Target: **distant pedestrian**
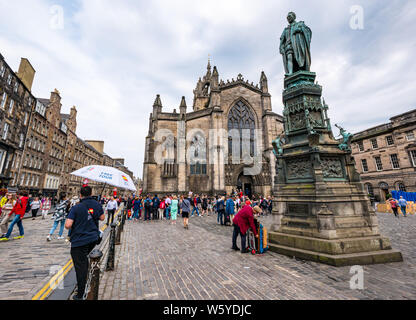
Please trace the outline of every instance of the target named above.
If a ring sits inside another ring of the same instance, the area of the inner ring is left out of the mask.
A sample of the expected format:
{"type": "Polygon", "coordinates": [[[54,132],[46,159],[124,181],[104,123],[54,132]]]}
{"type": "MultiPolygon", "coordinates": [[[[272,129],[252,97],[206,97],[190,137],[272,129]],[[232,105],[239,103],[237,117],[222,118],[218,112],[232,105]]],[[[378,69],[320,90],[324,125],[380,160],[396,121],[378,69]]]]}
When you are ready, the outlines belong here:
{"type": "Polygon", "coordinates": [[[225,224],[229,223],[231,226],[232,221],[233,221],[235,213],[235,203],[233,198],[232,197],[228,197],[230,198],[226,201],[226,215],[225,224]]]}
{"type": "Polygon", "coordinates": [[[218,216],[217,221],[222,225],[224,225],[225,213],[225,201],[224,203],[225,197],[221,197],[217,202],[217,212],[218,216]]]}
{"type": "Polygon", "coordinates": [[[53,226],[49,233],[47,237],[47,241],[52,241],[52,236],[60,223],[60,228],[59,233],[58,240],[62,240],[65,239],[63,236],[64,229],[65,225],[65,221],[69,211],[70,207],[70,203],[67,199],[65,193],[61,193],[59,202],[55,209],[53,216],[54,222],[53,226]]]}
{"type": "Polygon", "coordinates": [[[10,219],[10,215],[9,215],[13,208],[16,203],[17,198],[15,194],[7,193],[5,197],[2,200],[2,204],[0,218],[0,228],[1,234],[0,238],[4,238],[6,236],[8,228],[8,223],[10,219]]]}
{"type": "Polygon", "coordinates": [[[267,210],[268,214],[272,215],[270,214],[272,214],[273,206],[273,202],[270,196],[268,198],[268,205],[267,210]]]}
{"type": "Polygon", "coordinates": [[[199,213],[197,201],[197,197],[196,196],[193,198],[188,199],[191,204],[193,208],[192,210],[191,217],[195,216],[194,215],[195,210],[197,212],[195,213],[199,216],[200,214],[199,213]]]}
{"type": "Polygon", "coordinates": [[[204,195],[202,199],[202,204],[201,206],[202,210],[202,214],[201,212],[202,216],[203,216],[207,214],[208,214],[208,199],[206,195],[204,195]]]}
{"type": "Polygon", "coordinates": [[[144,217],[144,221],[150,221],[151,217],[152,204],[152,200],[150,199],[150,195],[148,195],[146,199],[144,201],[144,212],[145,210],[144,217]]]}
{"type": "Polygon", "coordinates": [[[37,196],[31,203],[30,205],[32,214],[32,220],[35,220],[37,216],[37,214],[41,206],[41,202],[37,196]]]}
{"type": "Polygon", "coordinates": [[[396,199],[392,198],[389,201],[394,214],[397,218],[399,218],[398,209],[398,201],[396,199]]]}
{"type": "Polygon", "coordinates": [[[23,192],[19,192],[18,194],[18,198],[13,208],[8,215],[10,217],[14,212],[15,216],[10,225],[6,234],[3,238],[0,239],[0,241],[9,241],[14,227],[17,224],[19,228],[19,234],[21,234],[13,239],[15,240],[24,239],[24,230],[22,221],[25,214],[28,203],[28,199],[27,194],[23,192]]]}
{"type": "Polygon", "coordinates": [[[92,193],[91,187],[87,186],[81,188],[81,202],[70,210],[64,227],[71,230],[71,255],[75,269],[77,281],[77,295],[74,296],[73,300],[84,300],[85,287],[87,281],[89,266],[88,256],[96,245],[100,236],[99,221],[105,221],[105,215],[102,206],[95,200],[91,197],[92,193]]]}
{"type": "Polygon", "coordinates": [[[189,200],[187,198],[183,197],[182,197],[181,206],[180,204],[181,208],[182,214],[184,226],[185,229],[189,229],[189,217],[191,209],[191,204],[189,200]]]}
{"type": "Polygon", "coordinates": [[[159,200],[158,195],[154,195],[156,196],[152,199],[152,219],[154,220],[158,220],[158,216],[160,203],[160,198],[159,200]]]}
{"type": "Polygon", "coordinates": [[[42,216],[42,220],[44,220],[47,216],[48,215],[50,210],[51,210],[51,202],[49,198],[44,198],[43,203],[42,201],[41,206],[40,208],[42,216]]]}
{"type": "Polygon", "coordinates": [[[406,214],[407,201],[402,197],[404,196],[400,196],[400,198],[398,202],[398,206],[399,205],[404,216],[405,218],[407,213],[406,214]]]}
{"type": "Polygon", "coordinates": [[[163,198],[161,202],[160,200],[159,209],[158,219],[159,218],[161,220],[165,219],[164,218],[166,206],[165,198],[163,198]]]}
{"type": "Polygon", "coordinates": [[[132,205],[133,213],[133,217],[134,221],[138,221],[140,217],[139,215],[140,213],[141,204],[141,200],[136,196],[133,201],[133,207],[132,205]]]}
{"type": "Polygon", "coordinates": [[[106,225],[108,226],[114,222],[114,215],[118,208],[118,203],[113,196],[112,196],[108,202],[106,207],[107,215],[107,221],[106,225]],[[111,223],[110,221],[111,219],[111,223]]]}
{"type": "Polygon", "coordinates": [[[175,224],[176,225],[177,218],[179,207],[179,202],[177,196],[174,196],[172,200],[171,201],[170,214],[171,224],[175,224]]]}

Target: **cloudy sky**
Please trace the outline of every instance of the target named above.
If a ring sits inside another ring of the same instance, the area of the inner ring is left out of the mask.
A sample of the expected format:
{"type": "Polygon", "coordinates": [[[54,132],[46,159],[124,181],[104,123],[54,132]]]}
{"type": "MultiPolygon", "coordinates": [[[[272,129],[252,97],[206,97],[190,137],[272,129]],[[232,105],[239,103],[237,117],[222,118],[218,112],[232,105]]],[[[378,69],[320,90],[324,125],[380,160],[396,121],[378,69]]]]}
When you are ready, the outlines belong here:
{"type": "Polygon", "coordinates": [[[332,123],[339,123],[353,133],[388,121],[391,116],[416,108],[416,7],[411,0],[346,1],[317,0],[313,1],[277,0],[248,1],[242,0],[155,0],[149,1],[139,0],[0,0],[0,51],[15,71],[22,57],[28,58],[37,71],[32,91],[36,96],[46,98],[55,87],[59,89],[63,99],[63,112],[68,112],[72,105],[78,106],[78,135],[84,139],[105,139],[105,152],[114,157],[125,157],[127,166],[141,178],[145,138],[148,130],[148,120],[156,94],[161,94],[164,110],[169,112],[179,108],[181,97],[185,96],[190,109],[197,79],[205,73],[209,54],[223,80],[234,78],[241,72],[246,79],[258,83],[263,69],[269,80],[269,89],[273,97],[273,111],[282,114],[283,65],[278,49],[278,41],[286,22],[286,14],[291,10],[312,29],[312,71],[317,72],[317,80],[324,88],[324,96],[329,106],[332,123]],[[359,12],[354,5],[362,9],[364,21],[357,20],[359,12]]]}

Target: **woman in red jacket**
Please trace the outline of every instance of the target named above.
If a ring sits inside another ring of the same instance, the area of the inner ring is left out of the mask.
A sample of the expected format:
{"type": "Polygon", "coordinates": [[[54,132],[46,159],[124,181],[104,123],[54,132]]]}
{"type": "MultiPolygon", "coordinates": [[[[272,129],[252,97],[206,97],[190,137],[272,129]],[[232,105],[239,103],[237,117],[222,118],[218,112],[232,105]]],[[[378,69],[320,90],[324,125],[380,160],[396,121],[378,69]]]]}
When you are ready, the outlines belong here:
{"type": "Polygon", "coordinates": [[[257,229],[254,223],[254,213],[259,214],[262,212],[261,208],[257,206],[253,208],[248,205],[246,205],[239,211],[233,220],[234,229],[232,241],[233,243],[232,250],[238,251],[239,249],[236,244],[238,235],[242,236],[241,237],[241,253],[247,253],[250,251],[246,247],[246,239],[247,231],[251,228],[257,239],[258,238],[257,229]]]}
{"type": "Polygon", "coordinates": [[[26,194],[20,193],[18,195],[18,200],[17,200],[15,205],[9,215],[10,216],[14,213],[15,213],[15,217],[10,225],[7,233],[5,237],[1,239],[0,240],[1,241],[9,241],[10,236],[13,230],[15,224],[17,224],[19,228],[19,230],[20,236],[13,238],[16,240],[25,238],[24,237],[24,230],[22,222],[22,220],[25,214],[26,208],[28,202],[28,198],[26,194]]]}

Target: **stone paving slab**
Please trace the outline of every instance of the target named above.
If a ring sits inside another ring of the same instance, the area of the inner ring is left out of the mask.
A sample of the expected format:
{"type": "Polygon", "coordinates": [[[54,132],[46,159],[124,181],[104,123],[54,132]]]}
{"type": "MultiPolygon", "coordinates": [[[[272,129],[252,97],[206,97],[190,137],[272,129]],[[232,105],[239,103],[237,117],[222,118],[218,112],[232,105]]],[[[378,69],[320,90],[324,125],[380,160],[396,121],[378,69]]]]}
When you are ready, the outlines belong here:
{"type": "MultiPolygon", "coordinates": [[[[395,249],[401,250],[405,260],[404,263],[364,266],[365,290],[350,290],[350,267],[337,268],[312,262],[302,261],[270,252],[263,255],[246,255],[230,250],[231,242],[232,228],[216,225],[216,216],[206,217],[195,217],[190,219],[190,230],[184,230],[180,219],[175,227],[166,221],[150,222],[127,222],[122,237],[122,245],[116,247],[116,271],[104,273],[100,285],[100,299],[109,300],[234,300],[239,299],[244,300],[329,299],[416,299],[416,231],[416,216],[398,219],[388,214],[378,214],[382,233],[390,238],[395,249]]],[[[261,221],[267,226],[271,225],[271,217],[264,217],[261,221]]]]}

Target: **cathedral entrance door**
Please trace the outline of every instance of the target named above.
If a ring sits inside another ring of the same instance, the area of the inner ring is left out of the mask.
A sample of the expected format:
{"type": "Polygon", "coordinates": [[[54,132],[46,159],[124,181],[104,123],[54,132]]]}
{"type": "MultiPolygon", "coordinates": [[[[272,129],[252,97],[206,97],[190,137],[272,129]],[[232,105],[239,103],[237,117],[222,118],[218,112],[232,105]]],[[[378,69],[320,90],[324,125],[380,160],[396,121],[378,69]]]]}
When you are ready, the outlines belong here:
{"type": "Polygon", "coordinates": [[[244,176],[243,173],[241,173],[238,179],[237,186],[237,190],[240,191],[238,192],[243,191],[244,195],[250,197],[248,198],[252,198],[253,192],[253,182],[251,177],[249,176],[244,176]]]}

